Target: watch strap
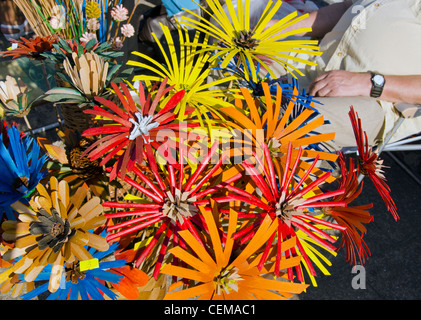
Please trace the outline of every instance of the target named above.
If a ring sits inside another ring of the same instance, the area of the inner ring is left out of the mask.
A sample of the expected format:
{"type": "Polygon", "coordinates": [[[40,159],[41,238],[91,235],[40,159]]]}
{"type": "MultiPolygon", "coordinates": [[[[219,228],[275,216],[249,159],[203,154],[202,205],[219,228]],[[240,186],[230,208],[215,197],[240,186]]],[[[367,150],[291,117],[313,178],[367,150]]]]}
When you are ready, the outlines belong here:
{"type": "MultiPolygon", "coordinates": [[[[384,87],[385,81],[383,81],[383,85],[378,85],[378,84],[374,82],[373,78],[375,77],[373,76],[379,75],[372,72],[371,71],[371,76],[372,88],[370,94],[371,97],[376,98],[380,97],[382,93],[384,87]]],[[[384,80],[384,77],[383,78],[384,80]]]]}

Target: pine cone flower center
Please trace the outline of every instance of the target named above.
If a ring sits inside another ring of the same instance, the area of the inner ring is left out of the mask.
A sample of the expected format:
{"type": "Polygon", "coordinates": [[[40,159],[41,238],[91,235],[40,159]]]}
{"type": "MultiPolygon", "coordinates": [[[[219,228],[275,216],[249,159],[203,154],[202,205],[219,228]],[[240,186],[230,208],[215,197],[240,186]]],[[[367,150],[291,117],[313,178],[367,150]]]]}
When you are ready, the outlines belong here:
{"type": "Polygon", "coordinates": [[[80,270],[80,265],[78,261],[74,261],[74,262],[65,264],[65,269],[66,281],[70,281],[75,284],[77,284],[79,280],[83,280],[85,277],[85,273],[81,271],[80,270]]]}
{"type": "Polygon", "coordinates": [[[92,161],[86,156],[81,157],[86,148],[89,144],[86,139],[82,139],[79,143],[79,146],[74,146],[76,147],[71,148],[68,154],[68,160],[73,172],[79,176],[83,179],[88,179],[93,178],[98,175],[102,172],[100,165],[100,160],[94,160],[92,161]]]}
{"type": "Polygon", "coordinates": [[[248,50],[253,49],[258,46],[259,41],[258,39],[254,39],[253,36],[254,35],[253,31],[249,31],[243,30],[238,32],[237,33],[236,31],[235,36],[232,40],[235,45],[236,46],[241,49],[248,50]]]}
{"type": "Polygon", "coordinates": [[[167,216],[172,219],[175,224],[178,220],[181,224],[184,222],[184,218],[191,217],[198,212],[196,206],[192,202],[196,200],[195,197],[188,198],[189,192],[182,192],[178,189],[175,189],[175,196],[169,192],[166,193],[168,197],[162,208],[163,214],[167,216]]]}
{"type": "Polygon", "coordinates": [[[69,221],[62,219],[54,208],[51,215],[45,210],[41,209],[40,211],[39,222],[35,222],[31,224],[30,229],[30,233],[34,235],[41,235],[37,239],[37,243],[40,250],[44,250],[48,247],[53,249],[54,252],[58,252],[64,243],[66,243],[72,235],[72,230],[71,230],[69,221]]]}

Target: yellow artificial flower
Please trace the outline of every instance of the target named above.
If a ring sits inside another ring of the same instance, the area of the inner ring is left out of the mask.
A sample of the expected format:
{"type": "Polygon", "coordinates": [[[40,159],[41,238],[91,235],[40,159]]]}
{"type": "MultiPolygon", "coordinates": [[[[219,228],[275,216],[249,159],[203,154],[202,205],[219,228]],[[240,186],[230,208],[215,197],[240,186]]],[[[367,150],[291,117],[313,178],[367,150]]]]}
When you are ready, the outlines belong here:
{"type": "MultiPolygon", "coordinates": [[[[235,56],[245,67],[247,81],[251,75],[253,82],[257,80],[255,63],[258,62],[273,78],[277,78],[272,69],[263,58],[267,58],[280,64],[295,77],[294,71],[302,76],[302,72],[287,61],[292,60],[310,65],[315,65],[315,63],[291,55],[291,53],[301,53],[311,55],[321,55],[316,40],[288,40],[287,37],[310,31],[312,28],[298,28],[294,30],[286,31],[289,27],[306,18],[308,13],[297,17],[296,10],[267,28],[268,23],[279,9],[282,4],[281,0],[274,1],[269,1],[263,13],[255,26],[250,26],[250,0],[237,0],[237,13],[234,7],[233,0],[227,0],[226,4],[228,11],[228,15],[218,0],[205,0],[209,11],[201,7],[212,16],[210,20],[196,15],[197,20],[184,16],[180,19],[182,24],[195,28],[215,39],[214,44],[199,44],[207,51],[215,51],[215,54],[208,60],[211,62],[216,59],[222,59],[221,67],[225,68],[235,56]]],[[[195,14],[185,8],[185,11],[195,14]]]]}
{"type": "MultiPolygon", "coordinates": [[[[211,56],[209,52],[201,52],[197,51],[196,45],[207,44],[207,38],[202,42],[199,41],[199,32],[196,33],[192,42],[193,46],[188,46],[186,42],[190,41],[188,31],[178,28],[178,32],[180,44],[179,49],[175,44],[172,36],[167,26],[162,26],[163,31],[167,44],[168,42],[169,56],[155,34],[153,34],[165,60],[165,66],[151,57],[138,52],[132,53],[148,61],[150,63],[143,63],[131,60],[126,64],[144,68],[154,73],[154,75],[136,75],[133,80],[154,81],[162,82],[164,78],[168,78],[167,85],[174,86],[172,94],[185,89],[185,96],[175,108],[175,113],[178,114],[179,120],[182,121],[186,118],[186,107],[194,107],[193,115],[197,116],[200,123],[203,127],[203,116],[206,120],[210,120],[208,112],[211,112],[222,119],[222,114],[218,111],[222,107],[227,107],[233,105],[223,99],[229,94],[227,89],[218,89],[217,87],[222,84],[227,83],[235,78],[234,76],[222,78],[215,81],[206,82],[211,70],[207,65],[211,56]]],[[[167,98],[170,99],[171,95],[167,98]]]]}
{"type": "Polygon", "coordinates": [[[89,1],[86,5],[85,10],[86,13],[86,17],[92,19],[98,19],[100,16],[102,12],[100,8],[98,3],[93,1],[89,1]]]}

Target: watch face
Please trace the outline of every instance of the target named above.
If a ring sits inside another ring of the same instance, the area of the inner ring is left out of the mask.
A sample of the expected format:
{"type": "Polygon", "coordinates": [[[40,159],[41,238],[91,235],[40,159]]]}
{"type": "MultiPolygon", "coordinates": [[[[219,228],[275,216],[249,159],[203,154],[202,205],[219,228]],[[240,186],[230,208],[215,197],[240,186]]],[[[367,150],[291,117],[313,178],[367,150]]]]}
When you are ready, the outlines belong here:
{"type": "Polygon", "coordinates": [[[380,86],[383,85],[384,81],[384,77],[380,75],[375,75],[373,78],[373,80],[375,84],[380,86]]]}

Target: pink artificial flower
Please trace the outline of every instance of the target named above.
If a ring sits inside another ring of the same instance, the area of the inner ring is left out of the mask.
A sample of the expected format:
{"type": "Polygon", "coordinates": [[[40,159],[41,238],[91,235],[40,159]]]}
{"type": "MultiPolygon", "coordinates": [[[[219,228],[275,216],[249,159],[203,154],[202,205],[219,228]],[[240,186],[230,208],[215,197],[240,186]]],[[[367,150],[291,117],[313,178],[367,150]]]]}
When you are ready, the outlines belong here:
{"type": "Polygon", "coordinates": [[[85,32],[79,40],[81,41],[79,42],[84,42],[86,43],[90,41],[91,39],[95,39],[97,40],[96,34],[94,33],[85,32]]]}
{"type": "Polygon", "coordinates": [[[135,31],[134,27],[130,24],[124,24],[121,28],[121,32],[124,36],[128,38],[132,37],[135,33],[135,31]]]}
{"type": "Polygon", "coordinates": [[[87,24],[87,29],[91,31],[97,31],[100,27],[98,19],[92,18],[90,19],[88,19],[87,24]]]}
{"type": "Polygon", "coordinates": [[[124,21],[128,19],[128,10],[122,5],[118,5],[112,9],[111,12],[111,14],[112,18],[118,22],[120,22],[124,21]]]}

